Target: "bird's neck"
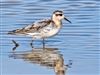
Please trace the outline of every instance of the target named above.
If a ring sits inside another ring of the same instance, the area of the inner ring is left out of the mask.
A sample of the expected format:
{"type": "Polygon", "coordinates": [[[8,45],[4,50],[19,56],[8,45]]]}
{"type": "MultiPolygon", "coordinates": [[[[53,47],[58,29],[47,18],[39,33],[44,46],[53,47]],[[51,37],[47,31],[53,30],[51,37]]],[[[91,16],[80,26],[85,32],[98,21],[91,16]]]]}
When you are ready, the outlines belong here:
{"type": "Polygon", "coordinates": [[[62,21],[54,19],[52,19],[54,23],[56,26],[56,27],[60,28],[61,26],[62,21]]]}

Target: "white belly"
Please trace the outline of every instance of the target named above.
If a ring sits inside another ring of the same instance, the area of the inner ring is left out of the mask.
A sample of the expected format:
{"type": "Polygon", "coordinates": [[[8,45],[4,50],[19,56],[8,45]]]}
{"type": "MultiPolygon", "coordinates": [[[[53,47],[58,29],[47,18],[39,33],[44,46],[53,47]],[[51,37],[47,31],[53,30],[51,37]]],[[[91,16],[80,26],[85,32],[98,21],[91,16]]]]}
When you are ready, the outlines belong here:
{"type": "Polygon", "coordinates": [[[28,33],[26,34],[34,39],[38,39],[42,38],[41,34],[39,33],[28,33]]]}
{"type": "Polygon", "coordinates": [[[54,28],[55,29],[45,30],[43,31],[42,34],[43,37],[49,37],[53,36],[58,33],[60,29],[54,28]]]}
{"type": "Polygon", "coordinates": [[[31,33],[27,33],[28,36],[31,36],[36,39],[43,38],[45,38],[50,37],[55,35],[59,32],[60,28],[58,28],[47,27],[45,28],[40,30],[42,31],[39,31],[31,33]]]}

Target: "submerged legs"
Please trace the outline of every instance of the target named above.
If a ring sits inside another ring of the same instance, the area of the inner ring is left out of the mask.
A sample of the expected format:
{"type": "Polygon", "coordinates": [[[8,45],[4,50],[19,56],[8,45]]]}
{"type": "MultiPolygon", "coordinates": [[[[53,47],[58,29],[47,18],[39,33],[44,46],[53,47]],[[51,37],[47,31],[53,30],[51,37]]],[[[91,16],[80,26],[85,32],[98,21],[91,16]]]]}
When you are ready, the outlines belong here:
{"type": "MultiPolygon", "coordinates": [[[[43,43],[42,41],[43,45],[43,50],[45,47],[45,39],[43,37],[43,43]]],[[[33,49],[34,46],[33,45],[33,39],[30,44],[30,45],[33,49]]]]}
{"type": "MultiPolygon", "coordinates": [[[[12,40],[13,44],[14,42],[15,48],[14,46],[13,51],[19,46],[18,42],[17,44],[15,40],[12,40]]],[[[43,49],[45,49],[45,41],[44,37],[42,43],[43,49]]],[[[33,41],[35,40],[31,40],[30,46],[33,48],[34,48],[33,41]]]]}
{"type": "Polygon", "coordinates": [[[33,45],[33,39],[30,44],[30,45],[33,49],[34,46],[33,45]]]}
{"type": "MultiPolygon", "coordinates": [[[[43,42],[42,40],[43,46],[43,50],[45,47],[45,39],[43,37],[43,42]]],[[[30,44],[30,45],[33,49],[34,45],[33,47],[33,41],[35,40],[32,40],[30,44]]]]}
{"type": "Polygon", "coordinates": [[[43,50],[45,47],[45,39],[43,37],[43,50]]]}

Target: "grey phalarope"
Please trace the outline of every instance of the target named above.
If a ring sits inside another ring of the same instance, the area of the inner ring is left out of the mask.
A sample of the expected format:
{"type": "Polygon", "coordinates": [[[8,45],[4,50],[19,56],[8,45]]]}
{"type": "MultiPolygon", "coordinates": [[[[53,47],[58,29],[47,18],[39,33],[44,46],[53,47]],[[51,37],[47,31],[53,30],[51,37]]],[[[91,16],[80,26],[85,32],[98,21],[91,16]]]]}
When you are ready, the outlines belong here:
{"type": "MultiPolygon", "coordinates": [[[[24,35],[27,36],[25,35],[32,37],[33,38],[32,41],[35,39],[43,39],[43,46],[44,44],[44,39],[50,37],[51,37],[57,34],[60,30],[62,26],[62,20],[64,19],[68,21],[70,23],[72,22],[70,21],[64,16],[63,11],[57,10],[53,12],[51,19],[49,19],[37,22],[22,28],[11,31],[8,32],[8,34],[20,35],[24,35]]],[[[32,42],[31,45],[32,47],[32,42]]]]}

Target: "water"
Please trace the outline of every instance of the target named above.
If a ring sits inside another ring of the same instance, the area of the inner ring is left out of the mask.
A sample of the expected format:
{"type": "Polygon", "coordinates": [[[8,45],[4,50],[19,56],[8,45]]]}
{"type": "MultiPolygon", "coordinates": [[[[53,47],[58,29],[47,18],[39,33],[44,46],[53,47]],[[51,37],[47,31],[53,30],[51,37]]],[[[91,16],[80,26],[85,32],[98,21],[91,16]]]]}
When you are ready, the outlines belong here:
{"type": "MultiPolygon", "coordinates": [[[[70,69],[69,67],[67,71],[66,70],[66,75],[100,75],[100,48],[99,43],[100,39],[99,35],[100,25],[99,27],[100,15],[100,4],[99,0],[2,0],[1,2],[0,0],[1,14],[0,12],[1,18],[1,27],[0,31],[1,35],[0,41],[1,39],[1,46],[0,44],[1,50],[1,54],[0,52],[1,58],[0,63],[1,71],[1,75],[55,75],[54,69],[48,68],[47,65],[39,65],[42,63],[35,62],[37,63],[32,63],[27,57],[27,61],[24,57],[26,56],[24,55],[29,53],[32,54],[32,49],[29,44],[31,40],[31,38],[22,36],[18,36],[8,35],[7,33],[8,31],[23,27],[34,22],[34,21],[43,19],[44,18],[49,18],[54,10],[55,10],[59,9],[64,11],[64,13],[69,20],[71,20],[72,24],[67,23],[69,22],[63,21],[63,26],[59,34],[54,37],[46,39],[46,48],[53,50],[53,49],[57,48],[57,52],[56,55],[59,56],[59,54],[62,55],[61,59],[64,59],[64,65],[68,64],[69,60],[72,60],[72,64],[70,69]],[[15,52],[12,51],[14,45],[12,42],[12,40],[16,40],[16,42],[20,44],[20,46],[16,48],[15,52]]],[[[33,42],[36,49],[40,48],[41,49],[42,47],[42,42],[41,40],[37,40],[33,42]]],[[[39,51],[41,52],[43,50],[39,51]]],[[[35,59],[34,62],[36,61],[35,59]]]]}

